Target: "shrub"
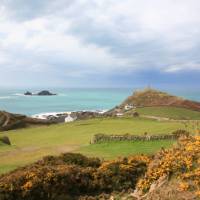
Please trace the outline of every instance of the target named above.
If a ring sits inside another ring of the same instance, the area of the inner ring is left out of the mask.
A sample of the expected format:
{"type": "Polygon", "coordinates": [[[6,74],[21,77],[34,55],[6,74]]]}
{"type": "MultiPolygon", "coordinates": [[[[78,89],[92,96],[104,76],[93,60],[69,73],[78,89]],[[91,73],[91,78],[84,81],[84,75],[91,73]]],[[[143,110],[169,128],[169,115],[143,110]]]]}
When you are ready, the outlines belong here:
{"type": "Polygon", "coordinates": [[[180,129],[178,130],[177,130],[173,132],[172,131],[172,135],[176,136],[178,138],[183,136],[187,137],[191,134],[189,132],[185,130],[180,129]]]}
{"type": "Polygon", "coordinates": [[[169,178],[172,177],[176,177],[177,182],[179,182],[179,191],[187,190],[194,193],[198,196],[199,192],[200,184],[200,136],[196,136],[194,137],[190,137],[180,138],[177,146],[171,149],[167,150],[163,150],[156,155],[154,159],[148,167],[145,177],[140,180],[137,185],[137,189],[141,191],[146,192],[150,189],[151,185],[160,179],[160,178],[165,176],[169,178]]]}
{"type": "Polygon", "coordinates": [[[139,117],[139,113],[138,112],[134,112],[133,115],[133,117],[139,117]]]}
{"type": "Polygon", "coordinates": [[[23,168],[14,171],[0,177],[0,200],[39,200],[69,199],[71,200],[78,196],[91,195],[97,195],[103,192],[112,192],[113,190],[120,191],[130,187],[134,188],[139,177],[145,173],[149,161],[148,157],[144,156],[132,157],[110,161],[100,163],[100,166],[97,166],[97,162],[92,159],[86,157],[79,154],[68,154],[63,154],[57,157],[46,157],[41,161],[23,168]],[[72,160],[73,165],[69,164],[72,160]]]}
{"type": "Polygon", "coordinates": [[[44,157],[41,161],[37,162],[43,165],[59,165],[61,164],[78,165],[82,167],[99,167],[101,163],[100,159],[98,158],[89,158],[85,156],[78,153],[64,153],[59,156],[48,156],[44,157]]]}
{"type": "Polygon", "coordinates": [[[79,165],[83,167],[99,167],[101,163],[100,159],[98,158],[88,158],[85,156],[81,154],[77,153],[76,154],[74,153],[63,153],[65,154],[61,154],[60,158],[67,164],[72,164],[79,165]]]}
{"type": "Polygon", "coordinates": [[[10,145],[11,145],[10,139],[6,136],[2,136],[4,137],[0,137],[0,141],[5,144],[10,145]]]}

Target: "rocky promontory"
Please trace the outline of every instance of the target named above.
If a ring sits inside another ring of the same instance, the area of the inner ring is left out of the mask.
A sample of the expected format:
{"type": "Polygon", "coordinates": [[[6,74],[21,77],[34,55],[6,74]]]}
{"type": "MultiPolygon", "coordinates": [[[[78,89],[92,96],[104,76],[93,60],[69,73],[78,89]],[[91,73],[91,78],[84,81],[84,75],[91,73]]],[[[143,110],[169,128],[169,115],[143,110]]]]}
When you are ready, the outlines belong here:
{"type": "Polygon", "coordinates": [[[118,113],[122,114],[128,111],[133,111],[137,108],[146,107],[156,107],[163,106],[167,107],[168,106],[180,108],[185,108],[190,110],[199,111],[200,111],[200,102],[198,102],[186,99],[173,95],[169,94],[165,92],[150,88],[145,88],[147,89],[135,91],[132,95],[127,98],[119,105],[107,112],[107,114],[117,115],[118,113]]]}
{"type": "Polygon", "coordinates": [[[33,93],[29,91],[25,92],[24,95],[29,95],[32,96],[30,95],[43,96],[48,96],[57,95],[55,93],[51,93],[51,92],[47,90],[42,90],[44,91],[41,91],[37,93],[33,93]]]}

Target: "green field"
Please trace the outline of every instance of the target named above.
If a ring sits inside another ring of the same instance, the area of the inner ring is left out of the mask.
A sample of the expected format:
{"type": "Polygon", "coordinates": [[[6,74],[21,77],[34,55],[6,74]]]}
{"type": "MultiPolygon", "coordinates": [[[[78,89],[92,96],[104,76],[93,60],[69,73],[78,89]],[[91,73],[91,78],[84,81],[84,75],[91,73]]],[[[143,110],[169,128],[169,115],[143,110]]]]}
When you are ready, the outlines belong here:
{"type": "Polygon", "coordinates": [[[125,156],[137,154],[152,154],[159,150],[162,147],[167,148],[171,146],[175,143],[175,141],[169,140],[161,140],[157,141],[137,141],[131,142],[131,141],[111,142],[96,144],[94,144],[83,147],[82,147],[77,151],[85,155],[90,156],[97,156],[101,158],[107,159],[111,159],[115,158],[119,156],[125,156]]]}
{"type": "MultiPolygon", "coordinates": [[[[45,127],[39,127],[15,130],[2,133],[10,138],[12,146],[8,146],[6,145],[0,146],[0,173],[8,171],[32,162],[39,159],[43,156],[51,154],[53,155],[71,151],[82,152],[88,155],[91,151],[91,155],[97,155],[101,157],[116,157],[120,155],[127,155],[134,152],[141,153],[145,152],[141,143],[136,151],[136,146],[133,144],[126,144],[122,143],[110,145],[108,151],[114,151],[110,154],[104,152],[104,147],[98,146],[88,146],[93,135],[98,133],[111,134],[144,134],[144,132],[148,132],[150,134],[161,134],[170,133],[173,131],[184,127],[183,123],[177,122],[161,122],[154,120],[139,118],[102,118],[100,119],[96,119],[77,121],[71,123],[65,124],[53,125],[45,127]],[[127,145],[129,146],[122,151],[122,149],[127,145]],[[92,154],[95,150],[97,154],[92,154]]],[[[158,149],[157,147],[164,146],[162,142],[156,146],[153,144],[149,146],[151,150],[147,151],[152,152],[158,149]]]]}
{"type": "Polygon", "coordinates": [[[0,147],[5,146],[5,145],[1,140],[0,143],[0,147]]]}
{"type": "Polygon", "coordinates": [[[172,119],[179,119],[196,120],[200,120],[200,112],[196,111],[189,110],[189,109],[173,107],[146,107],[142,108],[137,108],[137,112],[141,115],[156,116],[160,117],[164,117],[172,119]]]}

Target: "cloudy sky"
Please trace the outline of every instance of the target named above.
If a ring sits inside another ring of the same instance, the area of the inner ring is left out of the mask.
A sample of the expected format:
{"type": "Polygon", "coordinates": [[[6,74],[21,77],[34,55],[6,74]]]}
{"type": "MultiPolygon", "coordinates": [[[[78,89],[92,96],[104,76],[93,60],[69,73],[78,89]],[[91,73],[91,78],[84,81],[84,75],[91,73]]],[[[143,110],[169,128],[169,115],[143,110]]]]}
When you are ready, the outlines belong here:
{"type": "Polygon", "coordinates": [[[157,87],[162,86],[197,86],[200,82],[200,0],[102,0],[0,0],[0,86],[40,86],[85,87],[126,87],[152,85],[157,87]]]}

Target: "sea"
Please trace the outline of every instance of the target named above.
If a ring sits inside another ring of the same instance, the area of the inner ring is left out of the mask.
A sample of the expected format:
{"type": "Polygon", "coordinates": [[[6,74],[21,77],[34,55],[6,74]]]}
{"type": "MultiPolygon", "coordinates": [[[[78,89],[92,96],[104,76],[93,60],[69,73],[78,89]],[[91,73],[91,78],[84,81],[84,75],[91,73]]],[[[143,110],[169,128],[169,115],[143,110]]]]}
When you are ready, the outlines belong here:
{"type": "MultiPolygon", "coordinates": [[[[38,114],[47,113],[54,113],[76,111],[103,111],[108,110],[119,104],[136,90],[139,88],[61,88],[53,88],[49,89],[50,92],[58,94],[55,96],[25,96],[24,93],[28,90],[22,89],[11,89],[2,88],[0,91],[0,110],[4,110],[9,112],[23,114],[30,116],[38,114]]],[[[180,96],[191,100],[200,101],[200,90],[186,90],[184,88],[180,89],[170,89],[164,90],[172,94],[180,96]]],[[[40,89],[27,89],[34,93],[38,92],[42,90],[46,90],[46,88],[40,89]]]]}

